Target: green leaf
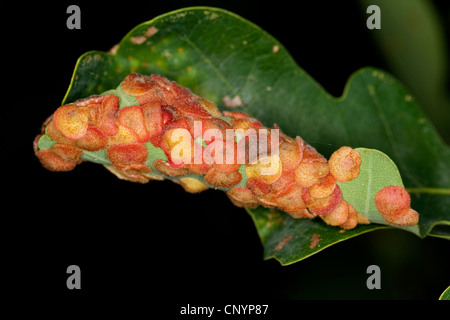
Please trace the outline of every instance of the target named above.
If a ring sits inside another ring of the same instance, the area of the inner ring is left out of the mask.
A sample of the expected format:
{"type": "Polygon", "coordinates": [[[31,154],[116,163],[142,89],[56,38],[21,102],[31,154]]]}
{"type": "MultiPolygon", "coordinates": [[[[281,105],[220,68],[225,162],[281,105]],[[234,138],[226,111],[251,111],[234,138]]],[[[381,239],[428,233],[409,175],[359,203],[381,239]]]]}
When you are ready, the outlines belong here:
{"type": "MultiPolygon", "coordinates": [[[[367,217],[373,223],[389,225],[382,217],[375,205],[374,198],[378,191],[385,187],[390,185],[397,186],[404,186],[396,165],[392,160],[383,153],[377,150],[361,148],[356,148],[361,156],[362,162],[360,168],[360,175],[355,179],[345,183],[337,183],[340,187],[345,200],[351,204],[355,208],[357,212],[367,217]]],[[[419,227],[416,225],[411,227],[395,227],[404,229],[419,235],[419,227]]]]}
{"type": "Polygon", "coordinates": [[[104,150],[92,151],[83,150],[83,154],[81,158],[86,161],[88,161],[104,165],[111,165],[111,163],[108,158],[106,154],[106,149],[102,149],[104,150]]]}
{"type": "Polygon", "coordinates": [[[56,142],[51,139],[47,134],[45,134],[41,136],[38,141],[37,148],[38,150],[45,149],[50,149],[56,142]]]}
{"type": "MultiPolygon", "coordinates": [[[[421,110],[415,98],[394,78],[383,71],[372,68],[363,68],[351,76],[341,97],[337,98],[330,95],[296,64],[283,45],[260,28],[236,15],[221,9],[201,7],[176,10],[139,25],[129,32],[110,53],[94,51],[83,54],[78,60],[69,89],[62,103],[69,102],[116,87],[125,76],[132,72],[163,75],[215,103],[223,110],[230,110],[225,102],[230,100],[237,101],[232,110],[245,111],[271,127],[276,122],[288,136],[300,136],[328,158],[339,146],[363,147],[380,150],[395,162],[403,179],[403,183],[412,195],[412,207],[420,213],[419,231],[413,230],[422,237],[432,233],[434,227],[439,226],[438,236],[448,238],[450,219],[450,148],[445,145],[421,110]]],[[[264,245],[264,258],[276,257],[282,264],[288,264],[305,258],[333,244],[366,232],[387,227],[377,224],[365,225],[343,232],[339,228],[328,226],[318,220],[295,220],[284,213],[260,207],[249,211],[264,245]]],[[[398,171],[392,178],[398,183],[398,171]]],[[[377,178],[386,173],[379,171],[377,178]]],[[[362,198],[367,187],[361,190],[362,198]]]]}
{"type": "Polygon", "coordinates": [[[439,300],[450,300],[450,285],[441,295],[439,298],[439,300]]]}
{"type": "Polygon", "coordinates": [[[111,92],[118,96],[120,101],[120,109],[130,106],[139,105],[138,101],[137,101],[136,97],[129,95],[125,94],[122,89],[120,85],[113,91],[115,92],[111,92]]]}
{"type": "Polygon", "coordinates": [[[356,229],[346,230],[328,226],[322,221],[318,219],[313,220],[305,219],[295,219],[284,213],[276,210],[269,210],[263,207],[259,207],[255,209],[247,209],[253,220],[257,229],[264,247],[264,259],[274,258],[284,265],[288,265],[297,262],[310,256],[332,245],[370,231],[386,228],[388,227],[374,224],[366,225],[358,225],[356,229]]]}
{"type": "Polygon", "coordinates": [[[393,73],[407,85],[422,103],[431,118],[438,128],[445,134],[450,128],[449,120],[450,114],[450,101],[448,97],[448,85],[447,81],[448,63],[448,53],[444,28],[438,12],[431,1],[421,0],[401,0],[397,1],[385,0],[360,0],[364,13],[369,5],[379,5],[381,13],[381,29],[370,32],[376,41],[380,50],[393,73]]]}

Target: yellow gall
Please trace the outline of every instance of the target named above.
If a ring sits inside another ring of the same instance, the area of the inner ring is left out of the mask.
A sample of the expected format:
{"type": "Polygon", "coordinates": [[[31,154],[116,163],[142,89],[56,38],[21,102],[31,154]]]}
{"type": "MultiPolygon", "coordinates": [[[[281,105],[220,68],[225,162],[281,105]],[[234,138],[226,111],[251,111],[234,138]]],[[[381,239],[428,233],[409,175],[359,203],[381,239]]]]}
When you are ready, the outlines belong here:
{"type": "Polygon", "coordinates": [[[397,219],[390,219],[383,216],[384,220],[389,223],[394,225],[401,226],[413,226],[417,224],[418,224],[419,218],[419,213],[414,210],[410,208],[406,213],[406,214],[401,217],[397,219]]]}
{"type": "Polygon", "coordinates": [[[349,209],[348,211],[348,206],[346,202],[342,200],[337,207],[337,208],[330,212],[324,215],[320,216],[323,220],[325,222],[329,225],[336,226],[341,225],[347,221],[348,215],[349,209]]]}
{"type": "Polygon", "coordinates": [[[238,172],[234,172],[230,174],[228,174],[220,172],[214,168],[211,168],[204,177],[205,182],[212,186],[216,187],[225,188],[229,188],[239,183],[242,179],[242,175],[238,172]]]}
{"type": "Polygon", "coordinates": [[[87,131],[88,123],[88,116],[86,113],[78,111],[79,107],[72,104],[68,104],[60,107],[56,110],[53,116],[53,123],[56,129],[66,137],[73,140],[82,138],[87,131]]]}
{"type": "Polygon", "coordinates": [[[169,163],[159,159],[156,159],[153,163],[154,168],[161,173],[168,176],[174,177],[178,177],[186,175],[190,172],[189,171],[186,167],[176,168],[172,167],[169,163]]]}
{"type": "Polygon", "coordinates": [[[245,167],[246,175],[250,178],[259,178],[264,180],[271,184],[278,180],[282,173],[282,163],[279,156],[276,154],[271,154],[271,155],[260,157],[256,164],[250,164],[245,167]]]}
{"type": "Polygon", "coordinates": [[[257,199],[254,195],[249,189],[240,187],[235,187],[231,189],[226,193],[226,194],[233,204],[239,207],[250,208],[255,208],[259,206],[258,200],[257,199]]]}
{"type": "Polygon", "coordinates": [[[369,224],[371,223],[369,219],[365,216],[361,214],[358,213],[357,216],[357,223],[360,224],[369,224]]]}
{"type": "Polygon", "coordinates": [[[289,138],[288,140],[282,136],[280,147],[280,158],[284,170],[292,170],[298,167],[298,166],[302,160],[304,145],[303,141],[299,136],[294,140],[289,138]]]}
{"type": "Polygon", "coordinates": [[[205,184],[198,180],[194,178],[188,177],[183,177],[178,180],[178,181],[185,191],[191,193],[199,193],[209,188],[205,185],[205,184]]]}
{"type": "Polygon", "coordinates": [[[57,130],[52,121],[52,122],[49,123],[46,128],[46,132],[50,138],[51,138],[58,143],[61,144],[73,146],[75,145],[75,140],[68,138],[61,133],[61,132],[57,130]]]}
{"type": "Polygon", "coordinates": [[[136,96],[141,95],[149,91],[155,85],[149,76],[142,75],[134,73],[129,75],[123,80],[121,84],[121,88],[124,93],[129,95],[136,96]]]}
{"type": "Polygon", "coordinates": [[[322,198],[327,196],[331,194],[336,186],[336,182],[335,179],[332,174],[331,175],[330,173],[323,178],[322,178],[314,185],[309,188],[309,191],[312,197],[317,198],[322,198]]]}
{"type": "Polygon", "coordinates": [[[347,230],[352,229],[356,227],[358,223],[358,214],[354,207],[348,203],[347,202],[348,210],[348,215],[347,219],[344,223],[340,225],[340,227],[347,230]]]}
{"type": "Polygon", "coordinates": [[[319,182],[320,179],[326,176],[329,172],[329,167],[327,163],[319,162],[314,162],[310,163],[306,162],[302,162],[295,170],[295,179],[297,183],[301,186],[306,188],[310,187],[319,182]]]}
{"type": "Polygon", "coordinates": [[[284,211],[288,213],[294,213],[299,212],[304,209],[306,209],[306,206],[302,198],[302,188],[294,182],[287,186],[283,191],[279,192],[277,196],[274,200],[278,207],[284,211]]]}
{"type": "Polygon", "coordinates": [[[329,160],[330,171],[337,181],[342,182],[349,181],[355,179],[359,175],[361,162],[361,157],[359,152],[349,147],[344,146],[339,149],[333,153],[329,160]]]}
{"type": "Polygon", "coordinates": [[[200,97],[198,97],[198,101],[203,107],[205,109],[214,117],[218,117],[222,116],[222,114],[216,106],[215,104],[208,100],[204,98],[200,97]]]}
{"type": "Polygon", "coordinates": [[[309,209],[303,209],[296,212],[288,212],[288,214],[292,217],[296,219],[300,219],[304,218],[308,219],[312,219],[317,216],[316,215],[308,210],[309,209]]]}

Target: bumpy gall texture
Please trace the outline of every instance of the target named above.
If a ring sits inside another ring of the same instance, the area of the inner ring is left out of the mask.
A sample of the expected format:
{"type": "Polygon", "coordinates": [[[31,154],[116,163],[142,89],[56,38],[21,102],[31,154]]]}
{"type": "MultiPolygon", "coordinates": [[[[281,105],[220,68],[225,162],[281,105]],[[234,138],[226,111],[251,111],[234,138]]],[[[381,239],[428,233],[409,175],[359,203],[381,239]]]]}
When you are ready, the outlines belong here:
{"type": "Polygon", "coordinates": [[[111,146],[107,148],[107,155],[112,164],[119,168],[127,168],[134,165],[139,165],[144,163],[148,155],[148,151],[145,145],[141,143],[124,143],[122,144],[116,144],[111,146]]]}
{"type": "Polygon", "coordinates": [[[361,159],[359,152],[349,147],[344,146],[339,149],[332,154],[329,161],[330,171],[337,181],[344,182],[352,180],[356,178],[359,174],[360,169],[361,159]]]}
{"type": "Polygon", "coordinates": [[[80,157],[82,156],[82,151],[79,149],[68,145],[56,144],[49,149],[36,151],[36,155],[44,167],[45,168],[51,171],[69,171],[73,169],[79,162],[80,157]]]}
{"type": "MultiPolygon", "coordinates": [[[[136,98],[138,105],[120,107],[120,98],[113,94],[94,96],[59,107],[46,124],[46,132],[56,143],[52,148],[38,151],[35,143],[36,154],[44,167],[53,171],[70,171],[79,163],[84,151],[95,151],[106,149],[107,158],[113,164],[105,167],[122,179],[144,183],[152,179],[170,178],[181,185],[188,192],[200,192],[210,187],[223,189],[234,204],[241,207],[254,208],[260,205],[267,207],[277,207],[296,218],[313,218],[319,215],[325,223],[347,229],[353,228],[359,223],[368,223],[350,204],[344,201],[336,181],[344,182],[358,177],[361,160],[359,153],[349,147],[342,147],[332,155],[329,162],[311,146],[299,137],[293,138],[284,135],[275,124],[279,134],[274,135],[257,120],[242,112],[220,112],[214,103],[196,95],[176,83],[158,75],[148,76],[133,73],[124,79],[120,87],[123,92],[136,98]],[[147,146],[149,142],[164,152],[169,161],[150,158],[147,146]],[[261,152],[260,138],[266,138],[268,149],[261,152]],[[232,128],[232,140],[225,139],[232,128]],[[183,139],[172,134],[182,132],[183,139]],[[278,144],[278,148],[272,150],[272,143],[278,144]],[[221,164],[216,159],[224,159],[221,164]]],[[[417,216],[410,210],[401,210],[402,216],[397,212],[388,198],[396,193],[388,190],[388,194],[377,201],[389,218],[396,223],[411,224],[417,216]]]]}
{"type": "Polygon", "coordinates": [[[320,217],[328,224],[334,226],[338,226],[343,224],[347,221],[349,212],[347,203],[344,201],[340,201],[339,205],[332,211],[320,217]]]}
{"type": "Polygon", "coordinates": [[[401,186],[393,186],[391,185],[380,190],[375,197],[375,205],[385,221],[391,224],[402,226],[411,226],[417,224],[419,216],[418,213],[410,208],[411,201],[409,193],[401,186]]]}
{"type": "MultiPolygon", "coordinates": [[[[348,210],[348,214],[347,219],[344,223],[340,225],[341,228],[346,229],[352,229],[359,223],[358,218],[358,214],[356,210],[355,210],[353,206],[347,203],[348,210]]],[[[367,224],[365,223],[360,223],[363,224],[367,224]]]]}
{"type": "Polygon", "coordinates": [[[414,210],[410,208],[404,215],[396,219],[391,219],[387,217],[383,216],[386,222],[387,222],[394,225],[401,226],[413,226],[417,224],[419,220],[419,213],[414,210]]]}
{"type": "Polygon", "coordinates": [[[75,144],[78,148],[89,151],[97,151],[106,148],[108,144],[108,137],[97,127],[92,126],[88,126],[86,133],[81,139],[75,140],[75,144]]]}
{"type": "Polygon", "coordinates": [[[83,137],[87,130],[88,126],[88,118],[86,114],[82,112],[79,112],[79,107],[72,104],[59,107],[54,114],[53,119],[56,129],[60,132],[66,137],[73,140],[83,137]]]}

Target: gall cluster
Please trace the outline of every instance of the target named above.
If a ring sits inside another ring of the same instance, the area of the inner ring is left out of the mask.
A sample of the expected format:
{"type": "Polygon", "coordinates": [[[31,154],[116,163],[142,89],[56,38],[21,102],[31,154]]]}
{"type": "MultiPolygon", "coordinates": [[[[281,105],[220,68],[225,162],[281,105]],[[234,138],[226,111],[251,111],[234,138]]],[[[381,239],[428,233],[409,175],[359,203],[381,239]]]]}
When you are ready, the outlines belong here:
{"type": "MultiPolygon", "coordinates": [[[[35,153],[44,167],[52,171],[69,171],[79,164],[84,151],[97,151],[106,149],[106,154],[112,165],[106,167],[120,178],[143,183],[153,179],[169,178],[180,184],[189,192],[200,192],[210,187],[223,189],[234,204],[241,207],[254,208],[260,205],[267,207],[277,207],[296,218],[312,218],[319,216],[325,223],[345,229],[352,229],[358,224],[370,223],[367,218],[357,213],[353,206],[343,200],[341,191],[337,183],[353,180],[358,176],[361,162],[360,153],[349,147],[343,147],[333,153],[328,161],[311,146],[299,137],[291,138],[282,133],[275,137],[270,134],[266,137],[270,142],[266,144],[273,146],[271,139],[277,139],[277,151],[269,149],[256,157],[250,152],[253,136],[269,132],[260,122],[244,113],[236,112],[220,112],[213,103],[194,94],[176,83],[158,75],[145,76],[131,73],[121,83],[122,92],[136,99],[137,104],[120,108],[121,101],[117,95],[111,94],[90,97],[59,107],[43,126],[43,131],[56,143],[51,148],[38,150],[36,138],[35,153]],[[205,131],[212,129],[218,131],[225,137],[230,129],[243,133],[240,140],[204,136],[205,131]],[[205,152],[208,148],[228,159],[234,156],[234,161],[225,163],[207,161],[205,152]],[[163,150],[168,160],[150,159],[146,143],[150,143],[155,147],[163,150]],[[192,146],[187,154],[173,153],[174,149],[187,142],[192,146]],[[244,145],[245,157],[243,163],[236,160],[240,144],[244,145]],[[181,129],[188,133],[188,139],[180,139],[174,132],[181,129]],[[194,122],[201,123],[201,131],[194,129],[194,122]],[[199,154],[203,161],[194,161],[194,156],[199,154]],[[266,173],[268,167],[278,168],[266,173]]],[[[405,218],[406,202],[399,211],[391,204],[399,198],[396,191],[389,190],[376,195],[377,207],[390,224],[407,224],[411,222],[405,218]]]]}

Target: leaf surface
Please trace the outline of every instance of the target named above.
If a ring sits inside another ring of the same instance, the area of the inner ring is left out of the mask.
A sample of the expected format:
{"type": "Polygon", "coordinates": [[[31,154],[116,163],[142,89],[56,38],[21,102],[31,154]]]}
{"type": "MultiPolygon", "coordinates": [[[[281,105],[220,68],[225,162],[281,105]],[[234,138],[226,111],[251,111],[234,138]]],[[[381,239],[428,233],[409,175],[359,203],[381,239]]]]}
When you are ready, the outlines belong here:
{"type": "MultiPolygon", "coordinates": [[[[217,104],[221,110],[245,111],[269,127],[276,123],[289,136],[299,135],[327,158],[341,146],[360,147],[380,150],[378,156],[392,159],[398,170],[374,167],[377,161],[370,163],[372,181],[403,184],[412,195],[412,207],[420,213],[419,229],[409,230],[423,237],[430,234],[449,239],[450,231],[450,148],[445,145],[423,113],[415,99],[400,82],[385,72],[374,68],[364,68],[355,72],[350,78],[341,97],[333,97],[300,68],[280,42],[255,25],[232,13],[220,9],[205,7],[194,7],[171,12],[139,25],[129,32],[116,47],[109,52],[90,51],[81,56],[77,62],[70,86],[63,104],[117,87],[123,78],[130,73],[161,74],[217,104]],[[434,226],[438,231],[433,234],[434,226]]],[[[253,219],[264,246],[265,258],[276,257],[283,265],[298,261],[328,246],[366,232],[385,227],[374,223],[343,232],[339,228],[328,226],[318,220],[296,220],[281,212],[260,207],[248,211],[253,219]]],[[[372,182],[360,191],[351,188],[342,195],[361,210],[366,210],[370,218],[376,220],[372,205],[367,206],[364,195],[371,194],[382,185],[372,182]]],[[[125,101],[131,106],[134,101],[125,101]]]]}
{"type": "Polygon", "coordinates": [[[450,285],[441,295],[439,299],[440,300],[450,300],[450,285]]]}

